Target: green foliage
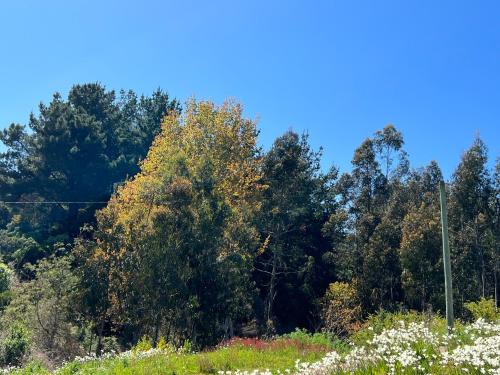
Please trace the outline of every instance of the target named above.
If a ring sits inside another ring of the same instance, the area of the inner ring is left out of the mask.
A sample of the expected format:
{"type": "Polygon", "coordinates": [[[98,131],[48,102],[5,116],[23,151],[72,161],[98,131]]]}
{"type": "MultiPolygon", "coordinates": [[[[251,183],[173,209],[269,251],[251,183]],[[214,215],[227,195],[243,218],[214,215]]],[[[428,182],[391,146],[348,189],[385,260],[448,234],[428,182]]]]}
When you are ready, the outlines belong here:
{"type": "Polygon", "coordinates": [[[185,353],[189,353],[193,351],[193,349],[192,342],[188,339],[186,341],[185,339],[182,345],[181,350],[181,351],[185,353]]]}
{"type": "Polygon", "coordinates": [[[145,335],[141,337],[141,338],[133,348],[132,350],[135,352],[144,352],[149,350],[152,349],[152,342],[151,338],[145,335]]]}
{"type": "Polygon", "coordinates": [[[365,246],[363,260],[363,272],[358,279],[359,288],[362,300],[367,310],[369,311],[374,308],[382,308],[393,309],[396,301],[401,298],[401,267],[399,255],[400,236],[401,236],[400,228],[393,222],[393,219],[386,216],[381,219],[371,234],[368,242],[365,246]]]}
{"type": "Polygon", "coordinates": [[[199,369],[199,370],[201,374],[213,374],[217,373],[216,369],[213,362],[205,355],[201,354],[198,359],[199,369]]]}
{"type": "Polygon", "coordinates": [[[386,149],[389,153],[393,151],[391,146],[383,147],[383,137],[375,141],[369,137],[356,149],[352,160],[353,168],[351,175],[345,178],[349,183],[344,185],[342,194],[349,198],[345,201],[346,210],[351,216],[353,235],[348,240],[356,246],[346,255],[355,259],[351,262],[344,262],[354,267],[350,272],[358,281],[358,288],[364,310],[369,311],[392,304],[398,294],[399,280],[399,265],[397,257],[394,257],[396,250],[395,246],[399,236],[398,227],[390,221],[394,219],[388,216],[383,221],[384,213],[389,196],[388,176],[383,176],[377,157],[377,150],[386,149]]]}
{"type": "MultiPolygon", "coordinates": [[[[488,169],[488,154],[486,146],[481,139],[477,138],[471,146],[462,156],[461,160],[453,175],[449,190],[449,211],[451,266],[455,273],[453,283],[455,297],[462,301],[473,301],[478,300],[482,297],[494,297],[495,292],[498,288],[498,244],[500,229],[498,225],[498,218],[500,214],[498,203],[498,193],[495,193],[495,188],[488,169]]],[[[458,305],[458,312],[463,311],[462,305],[458,305]]]]}
{"type": "Polygon", "coordinates": [[[0,358],[3,365],[17,366],[21,364],[28,352],[31,344],[30,338],[27,329],[19,324],[16,324],[11,326],[6,335],[0,343],[0,358]]]}
{"type": "MultiPolygon", "coordinates": [[[[453,336],[446,339],[447,347],[440,346],[447,332],[444,319],[416,313],[393,313],[381,311],[368,319],[372,325],[366,327],[349,340],[339,341],[327,334],[310,334],[303,330],[298,330],[288,335],[265,341],[257,339],[235,339],[219,347],[196,353],[153,353],[143,358],[144,353],[128,353],[116,358],[92,359],[82,362],[78,361],[67,363],[57,370],[57,374],[134,374],[139,373],[172,374],[212,374],[224,371],[266,371],[273,374],[287,373],[294,369],[296,361],[303,362],[314,362],[322,359],[327,352],[335,351],[342,357],[350,356],[346,363],[349,367],[339,371],[328,372],[327,368],[337,361],[324,361],[317,371],[326,374],[384,374],[388,373],[403,374],[412,374],[424,371],[429,374],[458,374],[464,372],[466,367],[468,373],[479,374],[491,369],[489,365],[471,365],[470,360],[491,364],[495,361],[470,358],[468,363],[460,364],[460,359],[455,363],[442,364],[442,353],[444,349],[450,353],[458,346],[462,347],[472,344],[480,337],[486,338],[496,331],[479,333],[470,326],[457,325],[453,336]],[[379,335],[383,332],[383,340],[373,340],[375,335],[379,335]],[[408,362],[409,356],[415,358],[416,362],[408,362]],[[411,328],[412,323],[418,324],[417,328],[411,328]]],[[[494,358],[495,353],[489,350],[484,358],[494,358]]],[[[37,368],[33,373],[46,373],[43,369],[37,368]]],[[[30,373],[23,370],[14,372],[14,374],[30,373]]]]}
{"type": "MultiPolygon", "coordinates": [[[[32,275],[24,267],[25,265],[34,264],[45,255],[44,249],[33,238],[23,235],[20,228],[14,228],[16,229],[4,230],[0,230],[0,255],[2,255],[6,261],[11,262],[20,277],[24,279],[28,278],[32,275]]],[[[18,219],[20,219],[20,215],[13,218],[13,222],[18,219]]]]}
{"type": "Polygon", "coordinates": [[[95,241],[80,242],[77,247],[81,275],[85,286],[83,299],[99,306],[84,312],[94,320],[97,328],[109,317],[116,323],[129,322],[128,328],[136,334],[146,332],[156,339],[163,335],[177,346],[189,339],[196,348],[215,343],[224,335],[224,322],[247,318],[251,311],[250,255],[257,241],[253,223],[256,200],[260,187],[259,181],[255,123],[242,117],[242,108],[231,102],[218,107],[209,102],[198,102],[191,101],[183,117],[176,113],[165,118],[162,129],[135,179],[127,182],[98,215],[98,228],[93,234],[95,241]]]}
{"type": "MultiPolygon", "coordinates": [[[[374,139],[374,145],[385,165],[385,177],[388,178],[390,177],[392,162],[393,164],[393,154],[401,150],[401,149],[404,144],[404,140],[401,132],[398,131],[392,124],[388,124],[383,129],[376,132],[374,139]]],[[[401,151],[398,156],[400,160],[399,173],[401,173],[401,161],[405,162],[405,154],[401,151]]]]}
{"type": "Polygon", "coordinates": [[[33,374],[42,375],[48,375],[52,373],[44,366],[44,365],[41,361],[35,360],[31,361],[24,366],[19,370],[13,371],[16,375],[35,375],[33,374]]]}
{"type": "MultiPolygon", "coordinates": [[[[437,163],[431,162],[425,169],[410,171],[404,151],[402,135],[390,124],[374,136],[365,140],[355,152],[352,163],[353,169],[351,174],[344,174],[337,185],[343,209],[348,215],[347,220],[330,222],[324,229],[335,228],[333,239],[338,241],[331,256],[339,278],[344,281],[356,280],[364,314],[373,312],[380,308],[394,310],[403,304],[413,309],[443,311],[443,281],[441,261],[441,239],[437,185],[442,176],[437,163]],[[397,154],[398,166],[392,166],[397,154]],[[337,223],[346,223],[344,228],[337,223]]],[[[464,154],[449,186],[449,217],[451,253],[457,313],[463,316],[463,301],[476,300],[482,297],[493,297],[498,289],[498,242],[500,238],[500,210],[498,173],[491,179],[487,164],[487,148],[478,138],[464,154]]]]}
{"type": "MultiPolygon", "coordinates": [[[[380,310],[375,313],[368,316],[361,329],[356,332],[350,337],[350,341],[358,345],[363,345],[367,343],[372,339],[374,335],[379,334],[384,330],[390,329],[399,325],[400,321],[406,324],[424,322],[435,331],[440,332],[446,332],[446,322],[444,318],[438,315],[430,315],[414,311],[406,312],[392,312],[385,310],[380,310]]],[[[459,329],[460,325],[457,321],[457,328],[459,329]]]]}
{"type": "Polygon", "coordinates": [[[410,208],[404,219],[400,253],[402,268],[402,283],[405,294],[405,299],[409,306],[424,311],[431,306],[436,310],[443,309],[443,303],[444,297],[442,253],[441,246],[441,227],[437,202],[422,203],[420,207],[410,208]]]}
{"type": "Polygon", "coordinates": [[[0,262],[0,314],[6,307],[10,302],[12,294],[10,290],[11,280],[11,272],[8,266],[0,262]]]}
{"type": "MultiPolygon", "coordinates": [[[[0,154],[0,179],[2,186],[0,193],[0,201],[19,201],[36,202],[23,205],[2,205],[0,209],[0,229],[7,228],[17,236],[31,238],[34,242],[50,249],[55,242],[69,243],[77,235],[82,224],[93,221],[95,209],[102,207],[102,203],[74,204],[70,203],[50,204],[36,204],[45,201],[68,202],[106,202],[109,198],[116,184],[138,171],[138,162],[145,157],[153,139],[159,131],[162,118],[170,111],[179,110],[178,103],[161,90],[157,90],[152,96],[139,98],[131,91],[123,91],[118,95],[98,83],[74,85],[70,90],[66,100],[57,92],[48,105],[40,104],[36,115],[30,114],[28,125],[12,124],[0,132],[0,141],[6,146],[0,154]]],[[[17,271],[26,263],[34,263],[43,256],[33,243],[21,248],[17,246],[15,258],[17,271]]],[[[6,251],[0,245],[0,252],[6,251]]]]}
{"type": "Polygon", "coordinates": [[[320,166],[321,152],[312,151],[305,135],[301,137],[296,133],[289,131],[277,139],[262,161],[262,181],[266,188],[263,193],[262,209],[258,217],[261,236],[261,244],[254,262],[256,280],[264,308],[262,320],[266,325],[265,329],[268,334],[307,325],[307,316],[313,309],[315,300],[322,295],[321,289],[325,289],[332,277],[331,266],[324,255],[331,248],[328,240],[323,237],[322,229],[329,216],[335,214],[336,206],[332,190],[337,174],[335,168],[326,174],[321,173],[320,166]]]}
{"type": "Polygon", "coordinates": [[[156,349],[158,349],[166,352],[169,351],[175,351],[175,347],[167,342],[163,336],[161,336],[156,345],[156,349]]]}
{"type": "Polygon", "coordinates": [[[279,338],[287,339],[291,339],[300,343],[305,344],[323,346],[335,350],[342,352],[348,349],[348,345],[337,336],[331,333],[325,332],[317,332],[311,333],[304,329],[296,328],[294,332],[280,336],[279,338]]]}
{"type": "Polygon", "coordinates": [[[495,304],[495,300],[491,299],[482,298],[476,302],[468,302],[463,305],[471,314],[475,320],[482,318],[490,322],[494,322],[500,319],[500,312],[495,304]]]}
{"type": "Polygon", "coordinates": [[[36,276],[31,280],[17,285],[12,292],[12,300],[5,310],[0,320],[0,326],[5,327],[14,326],[21,324],[29,330],[33,345],[39,350],[49,352],[54,359],[68,358],[80,353],[80,347],[78,343],[78,332],[74,320],[73,309],[75,292],[78,281],[71,269],[71,260],[68,256],[41,260],[36,266],[30,266],[30,272],[36,276]]]}
{"type": "Polygon", "coordinates": [[[0,262],[0,293],[7,291],[10,287],[11,277],[11,272],[7,265],[4,264],[0,262]]]}

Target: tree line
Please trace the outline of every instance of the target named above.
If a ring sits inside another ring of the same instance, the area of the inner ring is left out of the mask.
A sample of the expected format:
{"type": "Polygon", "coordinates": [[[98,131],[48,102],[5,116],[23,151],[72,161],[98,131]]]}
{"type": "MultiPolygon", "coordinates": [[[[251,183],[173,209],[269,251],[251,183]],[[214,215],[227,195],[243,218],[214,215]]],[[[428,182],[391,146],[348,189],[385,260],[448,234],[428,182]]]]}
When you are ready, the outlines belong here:
{"type": "MultiPolygon", "coordinates": [[[[436,161],[417,169],[410,165],[402,133],[390,124],[364,140],[354,152],[351,171],[342,173],[335,167],[321,169],[322,150],[312,150],[307,136],[288,131],[276,139],[268,151],[259,147],[257,123],[244,117],[241,104],[229,101],[217,106],[209,101],[190,100],[183,106],[160,90],[141,98],[131,91],[115,93],[98,84],[74,85],[66,100],[56,93],[48,106],[41,104],[38,115],[31,114],[27,127],[13,123],[0,134],[6,149],[0,156],[0,221],[0,304],[0,327],[5,339],[13,326],[32,335],[32,345],[55,359],[84,351],[98,353],[110,347],[128,347],[147,334],[155,343],[162,337],[178,346],[189,340],[196,348],[208,347],[232,336],[272,335],[300,328],[329,331],[341,336],[349,333],[366,316],[381,309],[444,312],[444,283],[441,249],[438,187],[443,175],[436,161]]],[[[447,187],[455,310],[464,317],[464,303],[486,297],[498,301],[500,214],[500,160],[489,169],[487,147],[478,137],[462,157],[447,187]]]]}

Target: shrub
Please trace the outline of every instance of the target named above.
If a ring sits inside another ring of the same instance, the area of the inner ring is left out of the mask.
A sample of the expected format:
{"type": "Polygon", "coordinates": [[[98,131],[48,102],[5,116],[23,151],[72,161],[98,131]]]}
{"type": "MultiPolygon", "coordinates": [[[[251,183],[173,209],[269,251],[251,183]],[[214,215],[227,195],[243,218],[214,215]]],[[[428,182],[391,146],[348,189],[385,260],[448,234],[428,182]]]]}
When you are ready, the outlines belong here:
{"type": "Polygon", "coordinates": [[[145,352],[151,349],[152,349],[152,345],[151,340],[148,336],[144,335],[137,343],[132,349],[133,352],[145,352]]]}
{"type": "Polygon", "coordinates": [[[188,339],[183,342],[183,344],[181,350],[184,353],[191,353],[192,351],[192,344],[190,340],[188,339]]]}
{"type": "Polygon", "coordinates": [[[379,310],[374,314],[370,315],[366,321],[366,325],[370,326],[376,333],[380,333],[384,330],[389,329],[393,327],[401,321],[405,322],[406,324],[415,323],[419,323],[426,320],[427,316],[423,314],[419,313],[415,311],[403,312],[400,311],[392,312],[385,310],[379,310]]]}
{"type": "Polygon", "coordinates": [[[487,299],[483,298],[476,302],[469,302],[464,304],[464,306],[471,314],[475,320],[482,318],[489,322],[493,322],[500,319],[500,315],[493,299],[487,299]]]}
{"type": "Polygon", "coordinates": [[[4,292],[8,290],[9,290],[10,282],[10,273],[11,273],[9,269],[4,263],[0,262],[0,293],[4,292]]]}
{"type": "Polygon", "coordinates": [[[2,343],[2,355],[1,355],[3,364],[5,365],[16,366],[21,364],[30,347],[30,342],[28,332],[22,325],[16,324],[11,326],[10,330],[7,336],[2,343]]]}
{"type": "Polygon", "coordinates": [[[118,342],[116,337],[112,336],[104,336],[102,340],[102,352],[105,353],[115,352],[119,352],[121,348],[118,342]]]}
{"type": "Polygon", "coordinates": [[[6,265],[0,262],[0,312],[4,310],[7,305],[9,304],[12,297],[11,295],[11,291],[9,290],[10,286],[11,271],[9,269],[6,265]]]}
{"type": "Polygon", "coordinates": [[[316,345],[324,347],[331,349],[337,348],[341,342],[336,336],[327,332],[318,333],[308,333],[305,329],[301,329],[297,328],[294,332],[284,335],[281,337],[294,340],[299,342],[305,345],[316,345]]]}
{"type": "Polygon", "coordinates": [[[156,349],[163,350],[161,351],[168,352],[174,352],[176,351],[176,347],[170,343],[169,343],[165,340],[163,336],[161,336],[158,341],[156,345],[156,349]]]}
{"type": "Polygon", "coordinates": [[[168,349],[168,345],[162,335],[158,341],[157,345],[156,343],[156,348],[160,350],[166,350],[168,349]]]}
{"type": "Polygon", "coordinates": [[[321,315],[323,330],[340,337],[344,337],[354,332],[360,327],[361,307],[357,296],[356,289],[350,284],[342,282],[335,282],[330,284],[321,302],[321,315]]]}

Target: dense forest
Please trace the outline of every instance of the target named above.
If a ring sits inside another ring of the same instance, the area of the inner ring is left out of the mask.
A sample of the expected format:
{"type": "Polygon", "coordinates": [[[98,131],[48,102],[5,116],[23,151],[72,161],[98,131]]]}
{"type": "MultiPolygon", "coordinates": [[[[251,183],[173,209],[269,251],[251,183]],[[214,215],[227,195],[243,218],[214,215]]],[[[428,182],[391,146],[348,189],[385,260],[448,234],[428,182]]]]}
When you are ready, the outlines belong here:
{"type": "MultiPolygon", "coordinates": [[[[390,124],[366,138],[353,153],[351,172],[342,172],[333,165],[328,170],[321,165],[322,150],[312,150],[307,136],[288,130],[266,151],[259,146],[257,122],[244,117],[242,105],[229,101],[221,105],[192,99],[183,106],[160,89],[145,97],[131,91],[111,92],[100,84],[74,85],[66,98],[56,93],[48,105],[40,104],[38,113],[30,115],[28,125],[12,124],[0,133],[4,147],[0,157],[0,346],[15,341],[0,359],[7,364],[16,363],[28,349],[51,362],[77,355],[131,347],[147,334],[155,344],[162,338],[178,346],[188,342],[196,348],[207,348],[233,336],[269,336],[291,332],[297,327],[313,331],[329,331],[340,337],[350,334],[365,317],[380,310],[437,313],[444,312],[444,285],[438,186],[443,177],[437,161],[418,168],[410,165],[403,134],[390,124]]],[[[451,257],[456,315],[465,315],[464,303],[485,298],[493,299],[498,307],[500,266],[500,158],[489,164],[487,147],[479,137],[472,140],[447,184],[451,257]]]]}

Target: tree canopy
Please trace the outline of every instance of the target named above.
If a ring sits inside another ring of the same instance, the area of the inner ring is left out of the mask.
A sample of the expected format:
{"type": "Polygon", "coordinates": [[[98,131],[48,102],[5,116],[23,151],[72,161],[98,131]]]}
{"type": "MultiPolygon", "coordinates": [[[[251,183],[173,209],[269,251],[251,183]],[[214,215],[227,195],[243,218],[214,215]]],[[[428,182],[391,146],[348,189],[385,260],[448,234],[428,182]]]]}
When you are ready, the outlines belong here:
{"type": "Polygon", "coordinates": [[[0,201],[13,202],[2,206],[2,241],[11,241],[10,237],[20,235],[37,243],[29,248],[41,247],[36,255],[32,249],[28,258],[20,261],[20,265],[35,261],[46,253],[53,253],[52,246],[57,243],[69,243],[78,235],[82,224],[94,222],[94,211],[105,204],[113,192],[116,184],[137,173],[139,161],[145,157],[152,140],[159,131],[161,119],[169,112],[179,110],[179,104],[160,89],[148,97],[139,97],[131,91],[121,91],[118,95],[98,83],[74,85],[69,92],[66,100],[57,92],[48,105],[40,103],[38,114],[30,114],[28,125],[12,124],[0,133],[0,138],[7,150],[0,154],[0,201]]]}
{"type": "MultiPolygon", "coordinates": [[[[48,105],[40,104],[39,113],[31,115],[27,126],[14,124],[2,131],[0,139],[7,148],[0,156],[0,347],[3,327],[13,327],[23,339],[31,335],[37,350],[61,361],[73,354],[99,353],[110,348],[128,348],[146,335],[155,345],[161,340],[202,349],[234,336],[271,335],[290,332],[298,327],[345,336],[358,329],[361,319],[379,310],[397,311],[407,309],[438,312],[444,310],[441,230],[438,186],[443,177],[437,161],[417,169],[410,165],[403,134],[392,124],[367,137],[354,151],[351,170],[341,173],[336,166],[322,166],[322,150],[313,150],[306,135],[286,130],[266,151],[259,146],[257,122],[245,117],[242,105],[231,100],[219,105],[209,101],[191,99],[182,107],[160,89],[148,97],[122,91],[118,95],[99,84],[74,85],[65,100],[57,93],[48,105]]],[[[500,159],[491,168],[485,143],[478,137],[464,154],[447,185],[452,271],[457,315],[467,318],[466,303],[489,297],[498,305],[498,279],[500,263],[500,159]]]]}

